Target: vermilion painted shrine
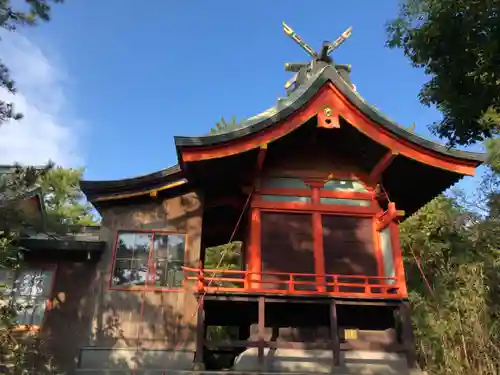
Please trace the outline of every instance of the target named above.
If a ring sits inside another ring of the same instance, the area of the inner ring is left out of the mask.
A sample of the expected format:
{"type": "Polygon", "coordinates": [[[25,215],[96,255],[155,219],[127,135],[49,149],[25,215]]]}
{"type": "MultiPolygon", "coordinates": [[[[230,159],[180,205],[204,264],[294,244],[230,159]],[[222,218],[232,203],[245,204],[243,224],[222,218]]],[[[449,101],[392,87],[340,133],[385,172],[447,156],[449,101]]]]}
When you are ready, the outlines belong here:
{"type": "Polygon", "coordinates": [[[90,276],[84,278],[93,299],[86,302],[86,325],[74,324],[76,332],[85,331],[76,343],[80,370],[113,368],[207,370],[231,369],[235,371],[372,373],[376,374],[403,373],[416,368],[416,362],[405,278],[397,224],[465,176],[471,176],[484,159],[482,154],[453,150],[419,137],[384,116],[359,95],[349,77],[350,66],[335,64],[329,54],[350,35],[350,28],[334,43],[325,43],[318,54],[285,23],[283,30],[311,56],[310,62],[286,65],[296,75],[287,85],[288,93],[271,108],[232,127],[219,129],[212,135],[174,137],[179,164],[148,175],[116,181],[81,181],[81,188],[103,217],[100,236],[107,244],[98,260],[85,266],[90,276]],[[208,269],[204,266],[206,248],[241,240],[241,266],[238,270],[208,269]],[[233,334],[219,338],[212,326],[230,326],[233,334]]]}

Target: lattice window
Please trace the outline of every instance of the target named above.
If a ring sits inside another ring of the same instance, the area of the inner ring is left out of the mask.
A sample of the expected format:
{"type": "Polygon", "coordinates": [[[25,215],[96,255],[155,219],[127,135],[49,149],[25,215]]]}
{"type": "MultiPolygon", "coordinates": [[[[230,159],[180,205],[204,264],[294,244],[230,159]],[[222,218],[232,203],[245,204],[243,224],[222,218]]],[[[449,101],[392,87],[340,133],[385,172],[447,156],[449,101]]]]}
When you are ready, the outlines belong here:
{"type": "Polygon", "coordinates": [[[15,272],[10,270],[0,270],[0,284],[1,302],[4,306],[11,303],[17,312],[17,316],[16,320],[19,325],[41,326],[51,295],[55,273],[55,269],[26,269],[15,272]]]}

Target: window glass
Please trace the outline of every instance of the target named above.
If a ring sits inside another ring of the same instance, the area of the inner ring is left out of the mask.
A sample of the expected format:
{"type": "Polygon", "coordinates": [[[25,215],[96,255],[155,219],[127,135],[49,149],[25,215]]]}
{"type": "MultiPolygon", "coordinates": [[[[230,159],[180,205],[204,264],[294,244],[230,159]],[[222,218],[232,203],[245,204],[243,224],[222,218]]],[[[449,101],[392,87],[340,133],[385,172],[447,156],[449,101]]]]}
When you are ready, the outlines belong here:
{"type": "MultiPolygon", "coordinates": [[[[381,250],[382,252],[384,268],[384,276],[389,277],[395,277],[394,259],[393,257],[391,241],[390,234],[390,228],[386,227],[379,232],[381,250]]],[[[396,280],[387,280],[387,284],[394,284],[396,280]]]]}
{"type": "Polygon", "coordinates": [[[285,188],[292,189],[305,189],[309,190],[311,189],[309,185],[305,184],[303,180],[295,178],[264,178],[260,187],[265,188],[278,188],[287,189],[285,188]]]}
{"type": "Polygon", "coordinates": [[[284,203],[310,203],[311,201],[311,197],[290,196],[274,195],[262,195],[261,198],[264,201],[268,201],[284,203]]]}
{"type": "Polygon", "coordinates": [[[370,201],[366,200],[351,199],[337,198],[323,198],[325,197],[320,198],[320,204],[337,205],[347,205],[352,206],[369,207],[370,205],[370,201]]]}
{"type": "Polygon", "coordinates": [[[17,320],[19,324],[32,325],[41,325],[47,304],[47,302],[50,297],[52,282],[54,271],[50,270],[28,270],[22,272],[16,279],[14,289],[14,295],[17,306],[18,316],[17,320]]]}
{"type": "Polygon", "coordinates": [[[0,269],[0,297],[3,296],[7,296],[11,295],[13,286],[14,284],[14,271],[10,269],[0,269]]]}
{"type": "Polygon", "coordinates": [[[2,296],[2,306],[12,302],[17,313],[16,322],[20,325],[31,325],[40,326],[42,322],[47,306],[48,301],[51,296],[51,290],[55,274],[54,270],[35,269],[23,270],[18,272],[14,279],[14,271],[8,270],[3,270],[0,273],[0,292],[2,296]]]}
{"type": "Polygon", "coordinates": [[[153,236],[153,233],[130,233],[128,232],[119,234],[116,246],[116,254],[112,281],[112,285],[117,286],[122,286],[145,285],[148,272],[148,265],[149,253],[153,236]]]}
{"type": "Polygon", "coordinates": [[[367,190],[359,181],[347,180],[330,180],[325,183],[323,190],[334,191],[357,192],[367,192],[367,190]]]}
{"type": "Polygon", "coordinates": [[[155,271],[155,285],[162,287],[181,287],[184,275],[182,268],[184,264],[184,256],[186,244],[184,235],[178,235],[156,234],[154,237],[154,249],[155,271]]]}
{"type": "Polygon", "coordinates": [[[171,234],[159,232],[149,232],[145,233],[137,232],[125,232],[119,234],[116,246],[115,265],[114,263],[113,274],[111,282],[112,286],[124,287],[148,285],[167,288],[178,288],[182,286],[183,274],[184,256],[186,244],[186,236],[182,234],[171,234]]]}

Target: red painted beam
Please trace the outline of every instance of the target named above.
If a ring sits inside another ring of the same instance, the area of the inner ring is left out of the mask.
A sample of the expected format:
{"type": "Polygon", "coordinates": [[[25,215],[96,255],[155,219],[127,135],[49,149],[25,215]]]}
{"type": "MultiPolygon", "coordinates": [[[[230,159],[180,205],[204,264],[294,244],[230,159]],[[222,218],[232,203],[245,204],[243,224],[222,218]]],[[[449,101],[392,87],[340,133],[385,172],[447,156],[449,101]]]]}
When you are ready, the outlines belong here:
{"type": "Polygon", "coordinates": [[[369,176],[369,180],[374,183],[376,183],[380,178],[383,173],[389,166],[395,158],[395,157],[399,155],[399,153],[391,150],[384,155],[374,167],[370,173],[369,176]]]}

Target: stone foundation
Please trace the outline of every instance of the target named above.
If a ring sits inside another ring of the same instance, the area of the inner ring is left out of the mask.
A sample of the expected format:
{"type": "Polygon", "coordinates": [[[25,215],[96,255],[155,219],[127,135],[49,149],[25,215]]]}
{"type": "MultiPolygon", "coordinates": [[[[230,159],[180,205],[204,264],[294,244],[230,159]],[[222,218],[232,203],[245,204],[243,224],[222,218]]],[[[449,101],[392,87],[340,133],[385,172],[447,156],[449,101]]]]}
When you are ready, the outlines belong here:
{"type": "Polygon", "coordinates": [[[264,371],[258,374],[258,348],[250,348],[237,357],[232,371],[193,371],[194,351],[143,350],[139,351],[125,348],[91,348],[83,348],[75,375],[223,375],[274,375],[283,374],[306,375],[319,374],[358,375],[424,375],[422,372],[408,369],[404,355],[393,353],[366,351],[356,351],[342,352],[343,366],[339,367],[333,367],[332,352],[328,350],[264,349],[264,371]]]}
{"type": "MultiPolygon", "coordinates": [[[[345,372],[351,374],[375,375],[390,374],[408,374],[409,372],[405,356],[401,354],[372,351],[356,351],[341,352],[343,365],[341,368],[333,368],[332,352],[328,350],[273,349],[266,348],[264,351],[264,372],[290,373],[327,374],[345,372]]],[[[246,350],[236,358],[234,366],[234,371],[239,372],[258,372],[258,348],[252,348],[246,350]]]]}
{"type": "MultiPolygon", "coordinates": [[[[135,371],[129,370],[78,370],[75,375],[280,375],[278,374],[284,375],[288,373],[260,373],[238,372],[207,371],[203,372],[170,370],[139,370],[135,371]]],[[[354,371],[354,372],[347,369],[340,369],[333,372],[332,375],[358,375],[373,374],[370,372],[354,371]]],[[[408,372],[377,372],[377,374],[392,375],[404,375],[408,374],[413,375],[427,375],[427,373],[416,370],[408,372]]],[[[294,375],[311,375],[307,373],[294,373],[294,375]]]]}
{"type": "Polygon", "coordinates": [[[134,348],[108,348],[88,347],[81,350],[78,366],[79,370],[95,369],[104,370],[130,370],[139,369],[143,370],[156,369],[183,370],[188,371],[193,369],[194,351],[170,350],[138,350],[134,348]]]}

